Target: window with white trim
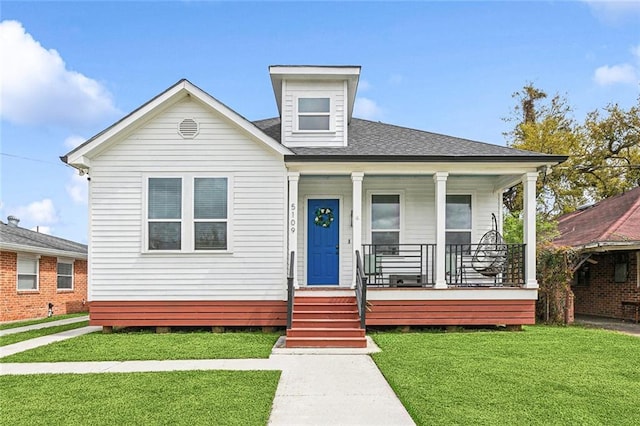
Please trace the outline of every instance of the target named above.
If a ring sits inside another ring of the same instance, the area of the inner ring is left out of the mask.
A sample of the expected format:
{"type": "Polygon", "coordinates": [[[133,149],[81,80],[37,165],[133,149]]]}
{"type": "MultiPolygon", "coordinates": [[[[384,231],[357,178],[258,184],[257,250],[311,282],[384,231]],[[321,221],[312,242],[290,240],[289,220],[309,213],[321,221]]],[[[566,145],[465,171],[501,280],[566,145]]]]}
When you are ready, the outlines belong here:
{"type": "Polygon", "coordinates": [[[329,131],[331,128],[331,99],[327,97],[317,98],[305,97],[297,98],[297,115],[298,125],[297,130],[302,131],[329,131]]]}
{"type": "Polygon", "coordinates": [[[227,251],[229,247],[229,177],[191,177],[149,177],[147,184],[147,250],[152,251],[227,251]]]}
{"type": "Polygon", "coordinates": [[[472,227],[472,208],[471,195],[446,195],[446,239],[445,243],[448,245],[456,245],[463,246],[454,251],[469,251],[469,244],[471,243],[472,227]]]}
{"type": "Polygon", "coordinates": [[[371,240],[372,244],[377,245],[376,249],[378,253],[389,254],[397,254],[400,241],[400,228],[401,224],[400,213],[400,194],[371,194],[371,240]]]}
{"type": "Polygon", "coordinates": [[[68,260],[58,259],[57,266],[57,290],[73,290],[73,261],[68,260]]]}
{"type": "Polygon", "coordinates": [[[24,256],[18,256],[17,263],[17,290],[38,290],[38,283],[39,261],[38,257],[24,256]]]}
{"type": "Polygon", "coordinates": [[[227,229],[228,209],[227,202],[228,196],[227,192],[228,182],[227,178],[195,178],[194,183],[194,232],[195,250],[227,250],[227,229]]]}
{"type": "Polygon", "coordinates": [[[149,178],[148,183],[148,246],[149,250],[180,250],[182,246],[182,178],[149,178]]]}

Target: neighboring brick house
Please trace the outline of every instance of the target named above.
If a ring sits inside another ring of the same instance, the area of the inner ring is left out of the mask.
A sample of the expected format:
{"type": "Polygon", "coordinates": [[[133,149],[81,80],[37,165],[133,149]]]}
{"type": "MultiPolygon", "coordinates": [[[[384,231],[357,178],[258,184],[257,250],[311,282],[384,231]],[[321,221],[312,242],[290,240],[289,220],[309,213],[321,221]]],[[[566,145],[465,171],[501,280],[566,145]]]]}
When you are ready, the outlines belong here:
{"type": "Polygon", "coordinates": [[[606,199],[596,204],[560,217],[558,221],[561,236],[554,241],[558,245],[575,247],[581,254],[580,266],[576,271],[572,288],[575,296],[575,314],[581,314],[624,319],[635,319],[640,296],[640,186],[623,194],[606,199]]]}
{"type": "Polygon", "coordinates": [[[0,222],[0,261],[1,269],[0,292],[0,321],[8,321],[44,317],[48,315],[50,304],[54,315],[87,311],[87,246],[79,243],[29,230],[19,227],[17,218],[9,216],[8,223],[0,222]]]}

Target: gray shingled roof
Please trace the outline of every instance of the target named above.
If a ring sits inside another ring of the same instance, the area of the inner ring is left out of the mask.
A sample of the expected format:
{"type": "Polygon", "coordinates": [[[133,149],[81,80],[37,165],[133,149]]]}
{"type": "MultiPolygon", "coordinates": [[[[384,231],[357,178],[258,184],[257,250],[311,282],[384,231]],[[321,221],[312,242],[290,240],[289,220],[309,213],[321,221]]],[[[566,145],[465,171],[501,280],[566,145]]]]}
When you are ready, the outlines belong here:
{"type": "Polygon", "coordinates": [[[72,241],[33,231],[16,226],[11,226],[0,221],[0,246],[4,246],[8,245],[15,246],[21,246],[27,248],[41,249],[44,251],[52,250],[73,253],[87,253],[87,245],[82,244],[72,241]]]}
{"type": "MultiPolygon", "coordinates": [[[[348,146],[343,148],[290,148],[296,155],[290,159],[305,157],[311,161],[313,157],[324,158],[362,159],[393,160],[409,160],[418,159],[422,161],[440,161],[448,159],[461,161],[468,160],[504,161],[508,160],[525,161],[564,161],[567,157],[550,155],[527,151],[429,132],[361,119],[352,118],[348,130],[348,146]]],[[[272,118],[253,122],[257,127],[274,139],[281,142],[280,118],[272,118]]]]}

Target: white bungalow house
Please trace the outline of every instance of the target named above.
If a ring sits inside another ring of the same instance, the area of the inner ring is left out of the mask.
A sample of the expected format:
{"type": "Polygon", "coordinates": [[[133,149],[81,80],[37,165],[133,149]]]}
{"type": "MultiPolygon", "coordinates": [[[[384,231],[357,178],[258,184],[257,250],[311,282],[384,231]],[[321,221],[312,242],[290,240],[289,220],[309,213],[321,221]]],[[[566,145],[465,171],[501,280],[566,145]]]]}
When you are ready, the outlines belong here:
{"type": "Polygon", "coordinates": [[[90,178],[89,293],[91,324],[107,327],[132,325],[287,326],[287,346],[362,345],[366,325],[520,325],[533,323],[537,286],[535,270],[535,188],[539,173],[566,158],[529,152],[351,117],[360,73],[359,66],[271,66],[269,70],[279,114],[276,118],[251,122],[184,79],[61,158],[90,178]],[[525,245],[504,246],[488,260],[497,260],[498,269],[488,275],[478,268],[477,244],[492,227],[492,214],[501,228],[502,192],[520,182],[524,183],[525,211],[525,245]]]}

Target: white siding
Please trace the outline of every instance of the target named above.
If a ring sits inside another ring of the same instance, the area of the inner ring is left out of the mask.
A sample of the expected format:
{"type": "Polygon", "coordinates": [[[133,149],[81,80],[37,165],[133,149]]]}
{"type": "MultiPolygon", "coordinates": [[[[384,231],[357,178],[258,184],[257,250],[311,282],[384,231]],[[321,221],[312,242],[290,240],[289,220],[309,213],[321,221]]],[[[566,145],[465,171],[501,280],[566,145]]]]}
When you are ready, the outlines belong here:
{"type": "Polygon", "coordinates": [[[185,100],[160,113],[128,136],[92,160],[90,222],[91,285],[90,300],[282,300],[286,290],[285,244],[286,171],[282,157],[259,143],[248,138],[230,123],[195,101],[185,100]],[[170,254],[156,252],[144,253],[144,177],[162,174],[213,176],[229,175],[232,194],[230,209],[233,231],[232,253],[203,252],[170,254]],[[200,132],[195,139],[183,139],[177,133],[177,124],[185,118],[194,118],[200,125],[200,132]]]}
{"type": "MultiPolygon", "coordinates": [[[[364,244],[371,243],[371,193],[402,194],[400,243],[405,244],[435,243],[435,188],[433,179],[431,175],[409,176],[377,176],[365,175],[363,182],[363,220],[362,239],[364,244]]],[[[350,177],[345,176],[333,177],[304,176],[300,179],[298,204],[303,207],[299,210],[298,223],[304,224],[303,232],[298,233],[298,275],[300,285],[306,285],[307,237],[307,200],[311,198],[341,198],[340,225],[340,286],[350,286],[352,279],[352,255],[354,248],[351,242],[352,232],[351,224],[352,196],[352,183],[350,177]]],[[[491,229],[491,213],[495,213],[498,218],[501,203],[500,194],[493,193],[493,179],[489,177],[466,177],[450,176],[447,182],[447,194],[470,194],[472,198],[472,224],[473,228],[472,243],[477,242],[485,232],[491,229]]]]}
{"type": "Polygon", "coordinates": [[[285,146],[298,147],[335,147],[346,146],[346,83],[342,81],[294,81],[286,80],[284,86],[282,113],[282,141],[285,146]],[[296,132],[296,101],[298,97],[331,97],[331,120],[333,120],[333,132],[296,132]]]}

